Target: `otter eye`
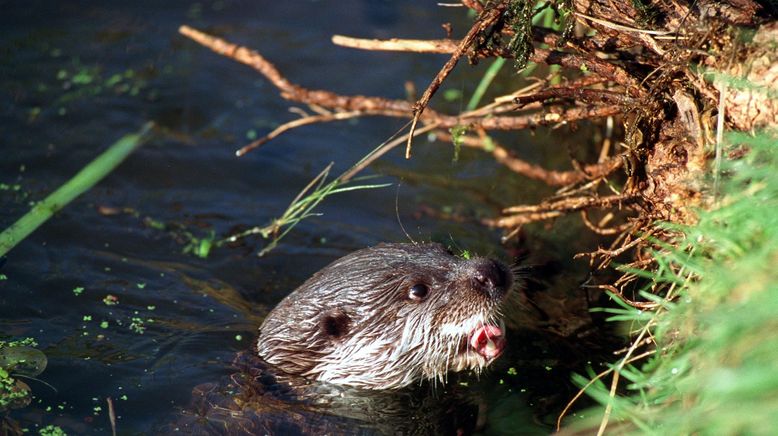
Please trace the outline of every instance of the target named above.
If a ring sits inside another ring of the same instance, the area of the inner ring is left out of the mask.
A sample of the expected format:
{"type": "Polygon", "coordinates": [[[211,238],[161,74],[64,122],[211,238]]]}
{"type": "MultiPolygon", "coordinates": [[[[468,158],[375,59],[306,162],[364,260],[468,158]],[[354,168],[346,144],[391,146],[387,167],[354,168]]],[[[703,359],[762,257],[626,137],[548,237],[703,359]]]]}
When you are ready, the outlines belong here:
{"type": "Polygon", "coordinates": [[[409,298],[416,301],[420,301],[424,299],[428,295],[429,291],[428,286],[422,283],[418,283],[411,287],[409,293],[409,298]]]}

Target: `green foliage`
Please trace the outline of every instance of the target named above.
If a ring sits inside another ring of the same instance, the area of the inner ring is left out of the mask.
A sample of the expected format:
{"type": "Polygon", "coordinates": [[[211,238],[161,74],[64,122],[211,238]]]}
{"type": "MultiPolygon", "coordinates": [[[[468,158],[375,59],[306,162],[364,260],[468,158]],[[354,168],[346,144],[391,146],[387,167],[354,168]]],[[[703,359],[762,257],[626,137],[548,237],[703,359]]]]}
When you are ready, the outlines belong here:
{"type": "Polygon", "coordinates": [[[565,43],[573,34],[575,28],[576,20],[574,12],[576,10],[572,0],[563,0],[563,6],[557,11],[562,22],[562,30],[559,41],[556,45],[561,48],[565,43]]]}
{"type": "MultiPolygon", "coordinates": [[[[345,178],[346,173],[328,182],[326,180],[333,164],[331,163],[310,182],[297,196],[291,203],[281,217],[275,219],[267,225],[262,227],[256,227],[229,237],[218,243],[231,242],[250,235],[258,234],[272,241],[257,254],[263,256],[277,246],[278,242],[300,222],[306,218],[321,215],[312,211],[327,197],[334,194],[358,190],[373,189],[386,187],[390,184],[373,184],[351,185],[345,178]]],[[[375,149],[356,164],[358,166],[370,158],[378,149],[375,149]]],[[[354,180],[364,180],[364,178],[354,180]]]]}
{"type": "Polygon", "coordinates": [[[467,126],[458,125],[449,129],[452,139],[452,143],[454,147],[454,152],[453,161],[457,163],[461,149],[463,138],[467,131],[467,126]]]}
{"type": "Polygon", "coordinates": [[[5,370],[0,367],[0,412],[3,412],[7,410],[25,406],[29,401],[29,397],[30,393],[27,387],[19,382],[14,378],[5,370]]]}
{"type": "Polygon", "coordinates": [[[43,353],[34,348],[38,344],[31,338],[12,341],[0,341],[0,412],[23,407],[30,403],[30,388],[17,378],[21,376],[33,377],[39,374],[45,369],[47,360],[43,353]]]}
{"type": "Polygon", "coordinates": [[[639,14],[636,18],[636,22],[641,27],[652,27],[660,16],[659,10],[658,12],[655,6],[653,6],[649,0],[631,0],[632,5],[639,14]]]}
{"type": "Polygon", "coordinates": [[[216,240],[216,236],[214,231],[210,231],[207,236],[200,238],[189,232],[184,232],[184,236],[189,239],[189,241],[183,250],[184,253],[189,254],[193,254],[198,257],[203,258],[207,258],[216,240]]]}
{"type": "Polygon", "coordinates": [[[21,346],[30,347],[37,347],[38,345],[34,338],[24,338],[20,340],[8,341],[4,341],[0,340],[0,349],[8,347],[17,347],[21,346]]]}
{"type": "Polygon", "coordinates": [[[586,377],[576,375],[574,381],[582,386],[589,383],[586,393],[610,408],[609,429],[624,423],[630,430],[661,434],[770,434],[778,426],[778,310],[778,173],[778,132],[772,131],[753,136],[731,133],[727,138],[731,147],[746,147],[749,151],[745,158],[723,162],[722,196],[711,210],[700,212],[699,223],[691,227],[666,226],[682,232],[677,247],[655,254],[660,266],[650,278],[672,297],[672,302],[653,297],[664,304],[654,312],[643,312],[625,305],[602,310],[614,314],[613,320],[627,321],[646,328],[656,342],[656,351],[653,357],[637,366],[624,365],[618,370],[620,378],[627,381],[625,395],[613,397],[610,384],[599,380],[590,383],[586,377]]]}
{"type": "Polygon", "coordinates": [[[448,102],[456,102],[462,100],[462,90],[454,88],[450,88],[443,91],[442,95],[444,100],[448,102]]]}
{"type": "Polygon", "coordinates": [[[515,33],[506,46],[514,56],[515,61],[514,65],[517,70],[522,69],[527,66],[528,59],[534,52],[534,47],[532,43],[532,23],[534,2],[527,0],[514,0],[510,4],[505,14],[505,20],[515,33]]]}
{"type": "Polygon", "coordinates": [[[90,96],[96,96],[111,93],[118,95],[124,95],[136,96],[149,87],[147,80],[150,72],[140,72],[130,69],[106,76],[99,65],[84,65],[77,59],[73,59],[70,64],[58,70],[54,76],[64,91],[56,101],[53,106],[62,108],[71,102],[78,101],[90,96]]]}
{"type": "Polygon", "coordinates": [[[145,332],[146,328],[144,319],[139,317],[132,317],[131,322],[129,326],[129,329],[138,334],[142,334],[145,332]]]}
{"type": "Polygon", "coordinates": [[[59,426],[49,425],[39,430],[39,436],[67,436],[67,433],[63,431],[59,426]]]}

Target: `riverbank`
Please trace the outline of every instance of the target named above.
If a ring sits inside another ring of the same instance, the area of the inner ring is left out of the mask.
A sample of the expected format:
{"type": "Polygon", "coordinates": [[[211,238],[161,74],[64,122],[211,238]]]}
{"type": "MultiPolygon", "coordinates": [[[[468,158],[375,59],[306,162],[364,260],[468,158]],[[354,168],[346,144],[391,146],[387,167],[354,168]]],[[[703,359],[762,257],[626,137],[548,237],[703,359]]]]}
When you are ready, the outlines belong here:
{"type": "Polygon", "coordinates": [[[729,136],[730,152],[747,152],[744,157],[724,161],[720,196],[714,208],[699,213],[699,222],[694,226],[674,227],[681,232],[678,246],[655,255],[660,268],[651,274],[644,296],[658,305],[656,311],[644,311],[629,306],[610,310],[615,320],[626,322],[636,338],[632,346],[614,364],[619,376],[609,372],[592,383],[587,377],[575,376],[580,385],[590,384],[586,392],[602,404],[601,408],[588,411],[567,422],[574,428],[599,426],[601,432],[611,430],[665,434],[771,434],[778,425],[778,373],[774,368],[778,357],[778,273],[776,266],[778,248],[778,188],[776,136],[774,132],[756,135],[734,134],[729,136]],[[645,353],[652,356],[635,365],[627,363],[645,353]]]}

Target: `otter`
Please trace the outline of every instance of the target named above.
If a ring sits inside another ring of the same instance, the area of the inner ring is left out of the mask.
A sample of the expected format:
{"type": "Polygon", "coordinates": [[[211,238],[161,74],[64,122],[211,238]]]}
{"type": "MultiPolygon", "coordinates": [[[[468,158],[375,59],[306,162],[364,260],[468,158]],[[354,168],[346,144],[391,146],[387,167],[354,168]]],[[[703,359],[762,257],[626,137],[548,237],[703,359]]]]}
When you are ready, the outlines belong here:
{"type": "Polygon", "coordinates": [[[456,256],[439,244],[386,243],[354,252],[335,261],[318,272],[279,303],[268,315],[261,326],[256,351],[261,359],[282,372],[307,379],[366,389],[398,389],[423,379],[444,382],[447,374],[468,369],[479,372],[497,358],[505,348],[505,335],[500,310],[515,281],[511,270],[498,261],[483,257],[468,258],[456,256]]]}

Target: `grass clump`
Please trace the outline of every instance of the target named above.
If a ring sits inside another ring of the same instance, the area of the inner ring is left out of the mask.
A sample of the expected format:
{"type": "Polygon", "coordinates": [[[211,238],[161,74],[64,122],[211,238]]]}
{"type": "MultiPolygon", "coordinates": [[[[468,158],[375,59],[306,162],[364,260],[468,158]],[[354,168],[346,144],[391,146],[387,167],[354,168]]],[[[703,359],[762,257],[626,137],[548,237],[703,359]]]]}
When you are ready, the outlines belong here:
{"type": "MultiPolygon", "coordinates": [[[[313,211],[327,197],[334,194],[359,190],[374,189],[390,186],[389,184],[350,184],[346,176],[348,172],[328,182],[327,178],[333,165],[331,162],[327,167],[314,178],[292,201],[282,215],[263,227],[256,227],[229,237],[219,243],[228,242],[234,242],[241,238],[251,235],[260,234],[263,238],[272,240],[257,255],[263,256],[276,247],[279,241],[301,221],[307,218],[322,215],[313,211]]],[[[370,157],[377,150],[374,150],[356,164],[359,165],[370,157]]],[[[365,176],[354,180],[366,180],[365,176]]]]}
{"type": "Polygon", "coordinates": [[[778,274],[778,149],[778,132],[772,131],[753,136],[732,133],[728,138],[731,147],[749,151],[743,158],[723,162],[720,196],[714,207],[699,214],[699,223],[688,227],[673,227],[680,235],[677,248],[655,253],[660,267],[652,276],[644,296],[658,303],[658,309],[652,312],[639,311],[631,307],[611,309],[615,320],[628,321],[638,336],[626,355],[602,375],[575,376],[575,381],[586,386],[586,392],[605,407],[594,414],[598,420],[580,424],[590,428],[599,426],[600,434],[609,431],[661,434],[772,434],[778,426],[778,274]],[[638,362],[634,357],[651,356],[638,362]]]}

